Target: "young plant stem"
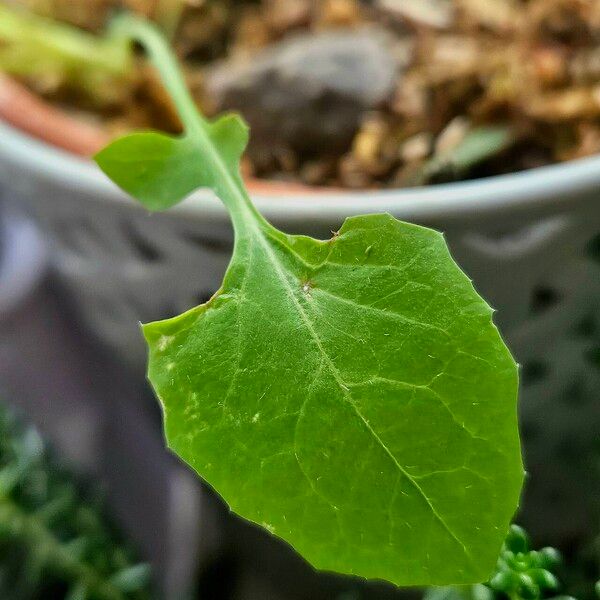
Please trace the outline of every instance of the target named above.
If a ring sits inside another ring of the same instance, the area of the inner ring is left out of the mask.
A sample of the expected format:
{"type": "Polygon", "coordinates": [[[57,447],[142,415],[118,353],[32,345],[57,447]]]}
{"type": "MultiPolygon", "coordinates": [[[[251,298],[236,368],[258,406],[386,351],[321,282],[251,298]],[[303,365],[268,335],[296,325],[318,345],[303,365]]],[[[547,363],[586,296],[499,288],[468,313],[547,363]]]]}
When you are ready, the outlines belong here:
{"type": "Polygon", "coordinates": [[[274,229],[255,208],[239,176],[234,178],[221,157],[210,142],[208,132],[211,123],[201,115],[187,88],[183,72],[160,31],[148,21],[125,12],[113,20],[111,31],[117,35],[121,35],[137,41],[145,48],[152,63],[157,70],[166,89],[173,101],[182,123],[185,137],[194,139],[209,151],[210,168],[218,174],[223,186],[226,186],[228,193],[220,195],[220,199],[226,207],[232,220],[236,235],[236,242],[261,228],[266,230],[274,229]]]}

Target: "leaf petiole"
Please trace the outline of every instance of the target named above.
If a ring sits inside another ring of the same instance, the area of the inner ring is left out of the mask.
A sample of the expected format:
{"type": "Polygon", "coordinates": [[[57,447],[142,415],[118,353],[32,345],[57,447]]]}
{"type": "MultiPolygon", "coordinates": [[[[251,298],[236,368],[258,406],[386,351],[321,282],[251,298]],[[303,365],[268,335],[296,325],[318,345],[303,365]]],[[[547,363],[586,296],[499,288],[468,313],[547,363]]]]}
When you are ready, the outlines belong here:
{"type": "Polygon", "coordinates": [[[143,45],[151,61],[159,73],[163,83],[174,103],[184,128],[183,140],[193,146],[199,146],[206,154],[204,158],[208,163],[205,167],[215,173],[222,193],[215,191],[230,213],[237,237],[246,234],[249,228],[272,227],[254,207],[239,176],[239,167],[232,170],[230,165],[226,165],[224,159],[215,149],[215,145],[211,138],[211,129],[219,129],[224,119],[247,132],[247,127],[240,117],[234,115],[222,117],[218,121],[211,122],[202,116],[186,86],[183,72],[159,29],[151,23],[130,13],[123,13],[112,19],[111,34],[136,40],[143,45]]]}

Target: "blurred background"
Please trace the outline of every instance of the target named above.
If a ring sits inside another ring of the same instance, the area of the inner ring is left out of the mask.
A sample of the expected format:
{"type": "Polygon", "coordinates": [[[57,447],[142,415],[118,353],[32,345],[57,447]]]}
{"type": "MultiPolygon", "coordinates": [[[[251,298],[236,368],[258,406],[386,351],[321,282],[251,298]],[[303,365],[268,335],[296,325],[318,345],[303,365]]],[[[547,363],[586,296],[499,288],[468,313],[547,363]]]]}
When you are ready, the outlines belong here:
{"type": "Polygon", "coordinates": [[[79,581],[92,576],[99,589],[108,581],[126,598],[255,600],[348,600],[420,597],[420,593],[313,571],[283,543],[229,513],[222,500],[164,448],[160,410],[145,380],[145,351],[137,323],[174,315],[209,298],[219,285],[231,250],[231,232],[225,216],[199,196],[174,213],[151,216],[123,198],[96,170],[88,158],[114,136],[143,127],[178,132],[179,122],[156,76],[139,51],[110,36],[106,26],[113,11],[126,8],[152,18],[173,43],[198,106],[209,116],[228,109],[240,110],[253,129],[242,170],[253,191],[277,208],[275,222],[288,231],[327,235],[345,216],[344,199],[368,213],[371,201],[385,201],[396,216],[442,229],[457,260],[497,311],[496,319],[521,367],[521,424],[528,478],[518,522],[528,529],[536,546],[555,545],[564,554],[566,593],[591,599],[600,568],[600,32],[600,1],[588,0],[17,0],[0,2],[0,598],[86,598],[79,581]],[[332,205],[328,187],[341,195],[332,205]],[[318,206],[336,206],[323,215],[318,206]]]}

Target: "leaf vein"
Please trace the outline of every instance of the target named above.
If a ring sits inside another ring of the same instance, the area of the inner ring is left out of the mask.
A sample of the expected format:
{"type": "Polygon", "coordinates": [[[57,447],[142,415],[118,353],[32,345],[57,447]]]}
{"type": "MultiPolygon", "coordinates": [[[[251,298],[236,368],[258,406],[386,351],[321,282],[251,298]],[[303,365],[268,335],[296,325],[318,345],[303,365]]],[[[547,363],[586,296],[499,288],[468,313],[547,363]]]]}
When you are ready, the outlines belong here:
{"type": "Polygon", "coordinates": [[[408,480],[431,511],[434,517],[450,536],[463,550],[466,557],[473,560],[465,544],[450,527],[442,516],[437,510],[419,484],[402,466],[357,407],[340,373],[323,346],[321,340],[316,331],[304,308],[297,298],[293,288],[282,266],[270,247],[266,239],[260,235],[259,240],[275,271],[289,295],[298,313],[320,352],[331,374],[341,390],[345,399],[362,422],[367,430],[373,437],[395,466],[408,480]]]}
{"type": "Polygon", "coordinates": [[[435,325],[417,320],[397,312],[380,308],[373,305],[368,305],[360,303],[356,301],[320,288],[316,287],[312,289],[312,293],[316,293],[321,295],[325,295],[337,301],[354,306],[354,307],[377,313],[382,315],[400,320],[406,324],[412,325],[440,332],[447,336],[449,336],[447,331],[435,325]]]}

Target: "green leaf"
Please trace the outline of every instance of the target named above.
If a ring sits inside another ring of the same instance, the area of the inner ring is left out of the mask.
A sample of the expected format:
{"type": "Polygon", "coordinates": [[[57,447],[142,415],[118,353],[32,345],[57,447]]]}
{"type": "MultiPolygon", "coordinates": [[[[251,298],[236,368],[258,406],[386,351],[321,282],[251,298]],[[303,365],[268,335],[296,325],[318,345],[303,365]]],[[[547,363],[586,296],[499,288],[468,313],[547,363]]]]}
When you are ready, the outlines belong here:
{"type": "Polygon", "coordinates": [[[143,326],[150,351],[149,377],[163,407],[168,445],[222,495],[234,511],[286,540],[317,568],[389,580],[399,585],[483,582],[492,570],[518,500],[523,477],[516,417],[517,368],[491,320],[492,312],[450,256],[441,233],[398,221],[389,215],[351,217],[329,241],[280,233],[255,211],[239,177],[238,160],[246,140],[245,129],[235,117],[212,124],[198,115],[178,75],[177,67],[155,29],[141,21],[125,17],[115,26],[139,39],[147,47],[182,115],[186,133],[172,144],[145,137],[143,153],[135,157],[131,147],[114,144],[98,159],[105,172],[150,208],[166,207],[195,187],[210,186],[229,209],[236,235],[234,253],[221,288],[210,301],[177,317],[143,326]],[[182,139],[194,150],[195,160],[179,161],[182,139]],[[136,159],[148,169],[149,181],[142,178],[133,166],[136,159]]]}
{"type": "Polygon", "coordinates": [[[478,584],[470,586],[457,586],[435,587],[427,588],[423,596],[423,600],[495,600],[493,592],[486,586],[482,584],[478,584]]]}
{"type": "Polygon", "coordinates": [[[69,591],[65,599],[66,600],[84,600],[88,597],[88,593],[86,583],[80,582],[74,585],[69,591]]]}
{"type": "Polygon", "coordinates": [[[481,126],[472,129],[456,147],[449,151],[434,156],[424,164],[422,168],[415,177],[415,183],[423,184],[429,182],[453,180],[463,177],[473,168],[479,164],[499,154],[516,142],[515,132],[510,128],[503,126],[481,126]]]}
{"type": "Polygon", "coordinates": [[[20,76],[47,78],[51,76],[68,83],[97,101],[110,102],[119,97],[126,81],[133,75],[133,56],[130,43],[123,37],[103,37],[86,32],[69,24],[40,16],[20,7],[11,7],[1,3],[0,8],[0,70],[20,76]]]}
{"type": "Polygon", "coordinates": [[[489,158],[497,154],[506,148],[514,139],[514,133],[510,128],[499,126],[482,126],[474,129],[466,135],[462,142],[450,152],[451,156],[448,161],[453,163],[458,170],[465,170],[484,160],[489,158]]]}
{"type": "MultiPolygon", "coordinates": [[[[469,586],[453,586],[430,588],[426,590],[423,600],[502,600],[508,598],[512,600],[537,600],[548,597],[560,588],[561,584],[552,569],[556,569],[561,562],[559,552],[553,548],[544,548],[540,551],[530,550],[529,536],[523,528],[513,524],[511,527],[499,556],[494,573],[490,577],[488,583],[469,586]]],[[[553,600],[565,600],[569,596],[554,596],[553,600]]]]}
{"type": "MultiPolygon", "coordinates": [[[[210,155],[205,156],[207,144],[204,139],[195,135],[176,137],[154,132],[133,133],[114,142],[96,155],[96,163],[122,188],[135,197],[149,210],[163,210],[176,204],[201,185],[218,190],[222,181],[216,171],[210,155]]],[[[234,177],[237,172],[239,160],[248,142],[248,129],[241,119],[234,115],[228,115],[204,126],[204,132],[220,158],[228,167],[234,177]]]]}
{"type": "Polygon", "coordinates": [[[239,243],[221,289],[210,302],[177,318],[143,327],[150,349],[149,376],[164,407],[167,437],[171,447],[221,493],[235,511],[286,539],[317,568],[388,579],[400,585],[484,581],[492,568],[517,501],[522,478],[515,416],[516,368],[491,321],[491,312],[450,258],[441,234],[397,221],[385,214],[350,218],[329,243],[262,229],[239,243]]]}
{"type": "Polygon", "coordinates": [[[9,470],[18,473],[18,485],[10,485],[0,490],[0,598],[54,598],[58,596],[75,600],[120,600],[149,598],[147,567],[137,566],[126,544],[107,520],[95,494],[83,490],[74,476],[52,460],[36,430],[23,424],[0,404],[0,463],[4,468],[2,472],[9,470]]]}
{"type": "Polygon", "coordinates": [[[150,576],[150,568],[148,564],[139,564],[123,569],[111,577],[110,582],[111,584],[121,591],[127,593],[136,591],[147,586],[150,576]]]}

